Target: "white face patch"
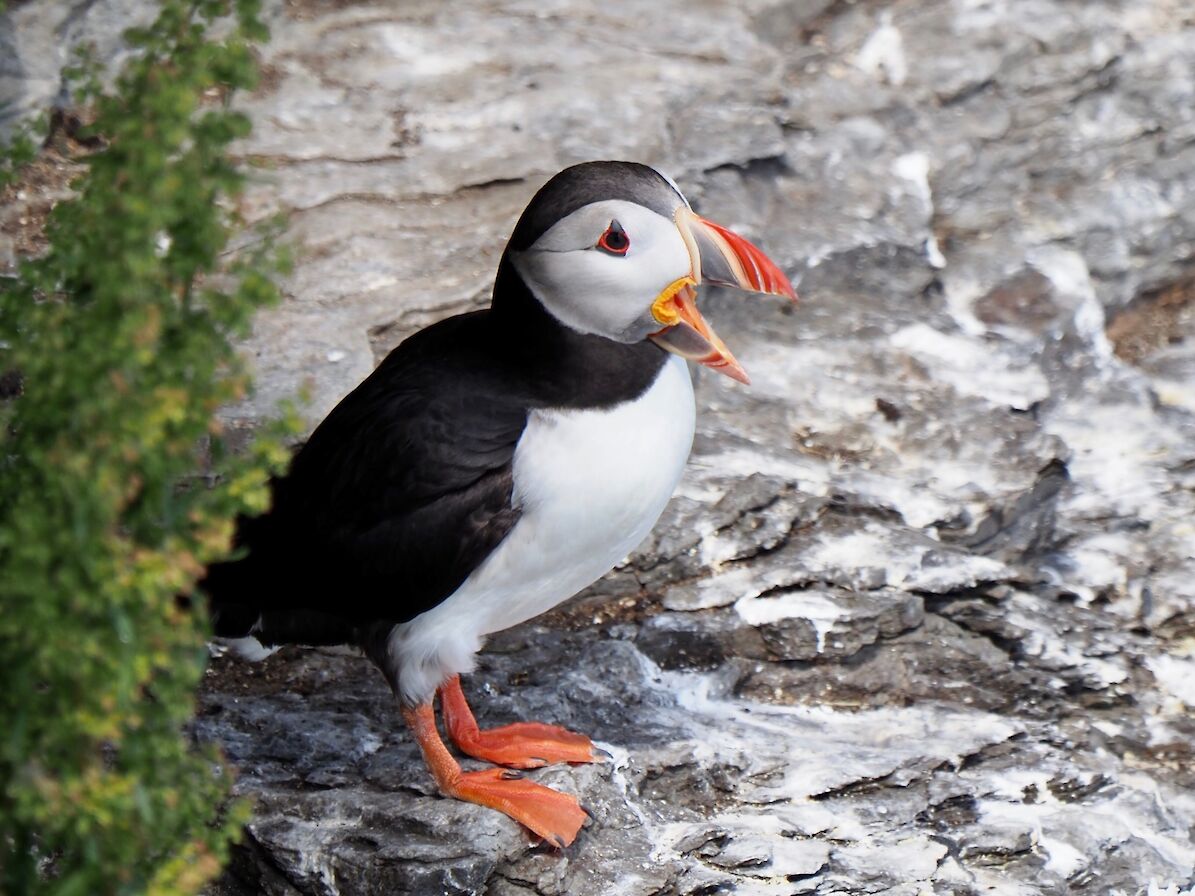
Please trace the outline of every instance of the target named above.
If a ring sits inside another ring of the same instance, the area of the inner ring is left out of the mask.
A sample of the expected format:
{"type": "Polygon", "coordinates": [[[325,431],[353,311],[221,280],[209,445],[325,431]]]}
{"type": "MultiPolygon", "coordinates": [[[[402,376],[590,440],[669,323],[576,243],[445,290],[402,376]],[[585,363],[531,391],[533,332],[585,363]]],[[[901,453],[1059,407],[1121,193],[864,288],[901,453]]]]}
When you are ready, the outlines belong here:
{"type": "Polygon", "coordinates": [[[667,286],[691,272],[692,260],[679,230],[672,220],[645,207],[625,200],[608,200],[587,205],[558,221],[528,249],[511,255],[514,266],[540,303],[562,323],[580,332],[604,336],[622,342],[638,342],[658,327],[649,314],[652,303],[667,286]],[[599,240],[613,221],[617,221],[629,240],[629,248],[622,257],[597,248],[599,240]]]}

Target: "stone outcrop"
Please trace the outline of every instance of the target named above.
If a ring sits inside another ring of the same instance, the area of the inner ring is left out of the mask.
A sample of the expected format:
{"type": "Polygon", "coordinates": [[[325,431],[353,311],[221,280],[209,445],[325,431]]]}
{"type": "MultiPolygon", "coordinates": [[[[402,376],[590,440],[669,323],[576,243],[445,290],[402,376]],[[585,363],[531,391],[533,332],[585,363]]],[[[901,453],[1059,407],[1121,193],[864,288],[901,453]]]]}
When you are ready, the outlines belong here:
{"type": "MultiPolygon", "coordinates": [[[[304,386],[313,423],[405,336],[441,316],[484,305],[505,238],[528,196],[558,167],[587,158],[638,158],[671,172],[696,206],[755,240],[797,281],[801,307],[709,290],[702,305],[753,378],[751,389],[698,372],[699,430],[690,470],[654,535],[623,567],[553,614],[494,638],[467,687],[485,722],[541,717],[592,733],[615,758],[603,766],[545,769],[536,778],[580,795],[594,822],[565,854],[542,848],[499,814],[436,797],[380,676],[352,651],[287,649],[258,666],[214,659],[195,733],[222,744],[258,810],[219,894],[450,893],[520,894],[1186,893],[1195,881],[1195,132],[1195,14],[1186,0],[857,0],[751,0],[745,4],[275,1],[261,87],[241,102],[256,127],[238,151],[255,176],[244,210],[252,220],[283,214],[297,262],[284,305],[261,318],[249,344],[260,388],[230,419],[247,427],[304,386]]],[[[11,113],[43,105],[57,93],[61,46],[88,38],[110,57],[123,53],[113,24],[145,15],[144,2],[13,5],[0,31],[11,113]]]]}

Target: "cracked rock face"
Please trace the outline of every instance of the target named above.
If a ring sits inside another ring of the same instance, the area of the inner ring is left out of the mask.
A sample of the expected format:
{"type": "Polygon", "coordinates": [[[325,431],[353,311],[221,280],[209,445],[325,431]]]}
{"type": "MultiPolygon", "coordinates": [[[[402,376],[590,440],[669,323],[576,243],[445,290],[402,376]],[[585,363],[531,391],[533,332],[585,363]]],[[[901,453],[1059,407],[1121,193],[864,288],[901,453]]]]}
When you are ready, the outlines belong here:
{"type": "MultiPolygon", "coordinates": [[[[381,676],[351,651],[287,649],[256,666],[214,659],[195,735],[221,743],[258,811],[217,893],[671,894],[918,893],[1180,893],[1195,875],[1195,180],[1195,14],[1186,0],[1009,0],[662,2],[649,17],[636,4],[273,2],[261,89],[242,101],[256,127],[239,151],[255,173],[245,213],[285,216],[297,259],[283,306],[262,317],[247,348],[258,368],[259,393],[229,416],[247,427],[305,385],[313,424],[403,337],[439,317],[484,305],[502,243],[528,197],[558,167],[587,158],[638,158],[672,173],[698,208],[755,240],[798,281],[802,306],[708,290],[702,305],[752,376],[751,389],[698,371],[699,428],[690,469],[654,534],[624,565],[555,613],[493,638],[466,688],[484,724],[537,717],[591,733],[615,758],[602,766],[544,769],[536,778],[579,795],[594,821],[566,854],[542,849],[502,815],[436,797],[381,676]]],[[[91,39],[109,59],[123,52],[112,22],[135,23],[146,3],[17,4],[3,18],[0,46],[16,48],[0,70],[18,110],[34,108],[58,89],[57,42],[91,39]]]]}

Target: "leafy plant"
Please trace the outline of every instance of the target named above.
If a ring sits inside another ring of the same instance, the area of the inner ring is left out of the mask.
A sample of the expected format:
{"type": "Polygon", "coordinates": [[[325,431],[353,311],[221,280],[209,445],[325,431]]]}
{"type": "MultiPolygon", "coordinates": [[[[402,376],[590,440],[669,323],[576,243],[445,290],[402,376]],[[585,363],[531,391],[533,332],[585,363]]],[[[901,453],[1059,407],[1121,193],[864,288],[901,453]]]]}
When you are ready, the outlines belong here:
{"type": "Polygon", "coordinates": [[[0,283],[0,373],[19,371],[20,393],[0,405],[0,783],[0,889],[7,894],[178,894],[195,892],[218,871],[246,811],[229,800],[229,775],[213,749],[193,747],[183,735],[204,666],[207,623],[201,600],[186,600],[206,564],[227,554],[234,516],[265,509],[267,475],[287,460],[277,433],[234,455],[215,413],[249,386],[232,341],[247,332],[254,310],[275,300],[274,258],[265,251],[224,261],[243,177],[228,159],[227,148],[250,124],[226,102],[233,91],[253,86],[256,69],[250,46],[266,37],[256,0],[162,0],[156,22],[126,35],[137,53],[105,91],[92,66],[82,65],[73,75],[101,148],[86,156],[74,199],[58,204],[47,223],[48,250],[0,283]]]}

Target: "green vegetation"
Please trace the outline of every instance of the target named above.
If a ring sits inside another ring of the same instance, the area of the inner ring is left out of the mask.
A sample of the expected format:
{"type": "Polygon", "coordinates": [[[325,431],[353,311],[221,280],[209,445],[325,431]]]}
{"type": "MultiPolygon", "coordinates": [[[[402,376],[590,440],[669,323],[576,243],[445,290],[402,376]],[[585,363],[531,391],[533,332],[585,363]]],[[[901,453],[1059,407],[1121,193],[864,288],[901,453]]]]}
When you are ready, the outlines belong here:
{"type": "Polygon", "coordinates": [[[254,310],[276,299],[273,256],[224,258],[242,178],[227,159],[228,143],[248,132],[249,122],[227,106],[232,91],[251,86],[256,72],[250,44],[265,37],[255,0],[162,0],[157,22],[128,36],[139,52],[105,91],[85,64],[74,76],[100,148],[85,157],[74,200],[57,205],[47,224],[48,250],[0,282],[0,374],[18,372],[22,390],[0,404],[0,816],[0,890],[7,894],[192,894],[217,872],[246,814],[229,799],[229,774],[214,751],[192,747],[183,734],[204,666],[207,623],[201,601],[186,601],[205,565],[227,553],[234,515],[264,509],[267,475],[287,458],[277,434],[234,456],[214,413],[243,394],[248,384],[230,343],[247,331],[254,310]]]}

